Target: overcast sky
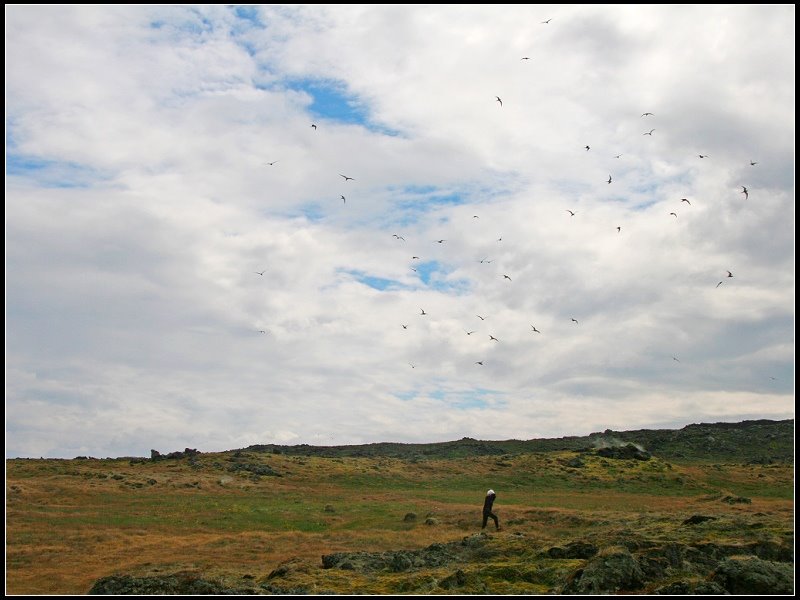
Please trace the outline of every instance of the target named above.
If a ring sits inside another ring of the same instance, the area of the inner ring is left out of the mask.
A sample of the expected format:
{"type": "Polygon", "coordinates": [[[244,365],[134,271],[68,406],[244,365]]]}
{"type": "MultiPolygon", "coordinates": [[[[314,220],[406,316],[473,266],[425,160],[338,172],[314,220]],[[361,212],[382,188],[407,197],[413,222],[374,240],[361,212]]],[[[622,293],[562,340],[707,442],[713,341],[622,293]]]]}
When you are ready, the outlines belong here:
{"type": "Polygon", "coordinates": [[[219,451],[257,443],[334,444],[557,437],[611,429],[678,428],[691,423],[794,417],[794,294],[795,6],[244,6],[6,6],[6,203],[5,207],[6,457],[149,456],[149,449],[219,451]]]}

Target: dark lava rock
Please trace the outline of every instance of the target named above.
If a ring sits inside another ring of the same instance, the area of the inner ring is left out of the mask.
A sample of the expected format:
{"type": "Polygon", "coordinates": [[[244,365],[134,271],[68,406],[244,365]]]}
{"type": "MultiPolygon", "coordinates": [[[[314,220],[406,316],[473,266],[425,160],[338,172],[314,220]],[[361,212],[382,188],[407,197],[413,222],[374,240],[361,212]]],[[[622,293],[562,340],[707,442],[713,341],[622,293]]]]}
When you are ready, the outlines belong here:
{"type": "Polygon", "coordinates": [[[547,552],[547,557],[555,559],[588,559],[596,555],[598,551],[597,547],[590,543],[577,541],[569,543],[564,547],[552,547],[547,552]]]}
{"type": "Polygon", "coordinates": [[[689,518],[683,521],[682,525],[693,525],[702,523],[708,521],[717,519],[717,517],[708,516],[702,515],[694,515],[689,518]]]}
{"type": "Polygon", "coordinates": [[[655,590],[654,593],[658,595],[724,595],[728,592],[718,584],[713,582],[702,581],[698,582],[692,582],[678,581],[662,587],[655,590]]]}
{"type": "Polygon", "coordinates": [[[620,591],[631,591],[640,589],[645,584],[645,577],[638,563],[629,552],[621,550],[591,559],[584,568],[576,571],[563,587],[562,594],[599,594],[612,593],[620,591]]]}
{"type": "Polygon", "coordinates": [[[648,452],[641,450],[634,445],[629,443],[623,446],[601,448],[596,451],[598,455],[606,458],[619,459],[633,459],[645,461],[650,459],[651,456],[648,452]]]}
{"type": "Polygon", "coordinates": [[[585,466],[584,460],[579,456],[567,460],[564,464],[569,467],[576,468],[581,468],[585,466]]]}
{"type": "Polygon", "coordinates": [[[408,514],[407,512],[403,519],[404,522],[410,522],[415,521],[417,517],[416,513],[410,512],[408,514]]]}
{"type": "Polygon", "coordinates": [[[730,558],[723,561],[718,565],[711,579],[723,587],[731,594],[744,595],[756,594],[763,595],[774,595],[793,594],[794,582],[792,565],[764,560],[754,557],[745,558],[730,558]]]}
{"type": "Polygon", "coordinates": [[[732,505],[735,504],[751,504],[752,500],[749,498],[738,496],[734,497],[729,495],[722,498],[721,501],[732,505]]]}
{"type": "Polygon", "coordinates": [[[135,577],[127,575],[115,575],[102,578],[96,581],[88,593],[92,595],[238,595],[249,595],[256,594],[256,590],[249,588],[234,588],[228,587],[218,581],[204,579],[193,573],[177,573],[172,575],[141,577],[135,577]]]}
{"type": "Polygon", "coordinates": [[[451,589],[464,586],[468,580],[466,575],[460,568],[457,571],[444,579],[439,583],[439,587],[446,589],[451,589]]]}

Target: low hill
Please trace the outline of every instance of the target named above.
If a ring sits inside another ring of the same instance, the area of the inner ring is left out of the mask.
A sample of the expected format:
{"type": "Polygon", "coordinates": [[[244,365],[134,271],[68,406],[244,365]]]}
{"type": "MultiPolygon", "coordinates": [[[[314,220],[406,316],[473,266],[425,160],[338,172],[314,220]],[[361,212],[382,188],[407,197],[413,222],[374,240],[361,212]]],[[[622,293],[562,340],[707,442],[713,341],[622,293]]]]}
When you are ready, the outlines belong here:
{"type": "Polygon", "coordinates": [[[610,429],[585,436],[574,436],[546,439],[487,441],[465,438],[455,441],[428,444],[378,443],[358,445],[328,446],[262,444],[250,446],[243,450],[254,452],[282,453],[296,456],[343,457],[378,457],[412,459],[439,459],[570,450],[581,450],[632,443],[663,459],[760,464],[782,463],[794,461],[794,420],[790,419],[781,421],[755,420],[734,423],[692,424],[677,430],[662,429],[652,430],[614,431],[610,429]]]}

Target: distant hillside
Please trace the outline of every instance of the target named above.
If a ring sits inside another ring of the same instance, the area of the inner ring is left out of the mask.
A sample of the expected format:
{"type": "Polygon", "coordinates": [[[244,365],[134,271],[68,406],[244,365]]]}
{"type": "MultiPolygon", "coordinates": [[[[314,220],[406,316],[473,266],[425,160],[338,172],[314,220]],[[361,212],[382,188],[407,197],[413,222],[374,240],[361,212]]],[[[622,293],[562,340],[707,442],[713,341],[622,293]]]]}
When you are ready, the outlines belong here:
{"type": "Polygon", "coordinates": [[[633,443],[642,447],[654,455],[665,459],[719,462],[754,463],[762,464],[792,462],[794,458],[794,420],[790,419],[781,421],[757,420],[734,423],[692,424],[677,430],[662,429],[658,430],[606,431],[593,433],[587,436],[573,436],[548,439],[485,441],[466,438],[456,441],[425,444],[382,443],[342,446],[326,446],[261,444],[249,446],[247,451],[304,456],[341,457],[390,457],[410,459],[459,458],[475,456],[515,454],[561,450],[582,450],[610,445],[633,443]]]}

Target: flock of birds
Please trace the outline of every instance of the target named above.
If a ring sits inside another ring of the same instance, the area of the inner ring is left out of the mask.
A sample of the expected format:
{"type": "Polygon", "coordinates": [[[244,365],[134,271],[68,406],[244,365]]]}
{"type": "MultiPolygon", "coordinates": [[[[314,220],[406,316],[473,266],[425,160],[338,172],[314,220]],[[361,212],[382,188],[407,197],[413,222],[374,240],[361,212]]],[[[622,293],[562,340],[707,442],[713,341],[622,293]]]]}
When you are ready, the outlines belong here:
{"type": "MultiPolygon", "coordinates": [[[[391,235],[397,242],[406,242],[406,237],[396,233],[391,235]]],[[[726,270],[727,276],[716,284],[717,288],[721,286],[726,278],[733,278],[733,272],[726,270]]],[[[749,199],[749,192],[746,186],[741,185],[742,189],[740,193],[744,195],[745,200],[749,199]]],[[[343,178],[344,182],[355,181],[354,177],[339,173],[338,175],[343,178]]],[[[641,114],[640,118],[654,117],[655,113],[647,111],[641,114]]],[[[477,330],[470,330],[462,328],[468,337],[477,334],[477,330]]],[[[501,341],[491,333],[488,333],[488,340],[497,343],[501,341]]],[[[496,94],[495,99],[500,109],[503,107],[503,99],[496,94]]],[[[643,136],[652,136],[657,128],[651,128],[647,131],[643,132],[643,136]]],[[[530,333],[541,334],[541,331],[532,323],[530,333]]],[[[477,261],[481,264],[489,264],[493,262],[488,257],[477,261]]],[[[403,331],[409,330],[410,323],[400,323],[403,331]]],[[[474,361],[474,365],[485,366],[485,359],[474,361]]],[[[425,317],[430,315],[421,307],[419,317],[425,317]]],[[[691,201],[687,198],[681,198],[680,202],[692,206],[691,201]]],[[[576,216],[576,210],[564,209],[572,217],[576,216]]],[[[510,282],[514,280],[507,274],[503,273],[502,278],[510,282]]],[[[433,243],[443,244],[448,241],[445,239],[436,239],[433,243]]],[[[420,255],[412,255],[411,261],[422,260],[420,255]]],[[[280,161],[277,160],[265,163],[266,166],[273,166],[280,161]]],[[[610,173],[606,182],[609,186],[614,180],[610,173]]],[[[487,316],[475,315],[481,322],[486,321],[487,316]]],[[[318,131],[318,125],[313,122],[310,126],[314,131],[318,131]]],[[[706,154],[697,154],[700,159],[711,158],[706,154]]],[[[668,215],[678,219],[677,212],[671,211],[668,215]]],[[[591,146],[587,144],[583,147],[586,152],[591,151],[591,146]]],[[[578,326],[579,321],[572,316],[571,322],[578,326]]],[[[340,194],[340,198],[345,205],[346,199],[344,194],[340,194]]],[[[750,160],[750,166],[756,166],[759,162],[750,160]]],[[[263,276],[265,271],[255,271],[256,275],[263,276]]],[[[529,61],[532,57],[524,56],[520,60],[529,61]]],[[[620,159],[624,154],[615,154],[614,159],[620,159]]],[[[267,334],[266,330],[258,329],[258,333],[267,334]]],[[[548,19],[541,24],[549,24],[553,19],[548,19]]],[[[416,364],[408,362],[412,369],[416,368],[416,364]]],[[[617,233],[621,232],[621,226],[616,226],[617,233]]],[[[680,362],[677,357],[672,356],[673,361],[680,362]]],[[[412,266],[411,270],[417,273],[418,269],[412,266]]],[[[480,217],[477,215],[472,216],[476,219],[480,217]]],[[[502,241],[502,237],[496,241],[502,241]]]]}

